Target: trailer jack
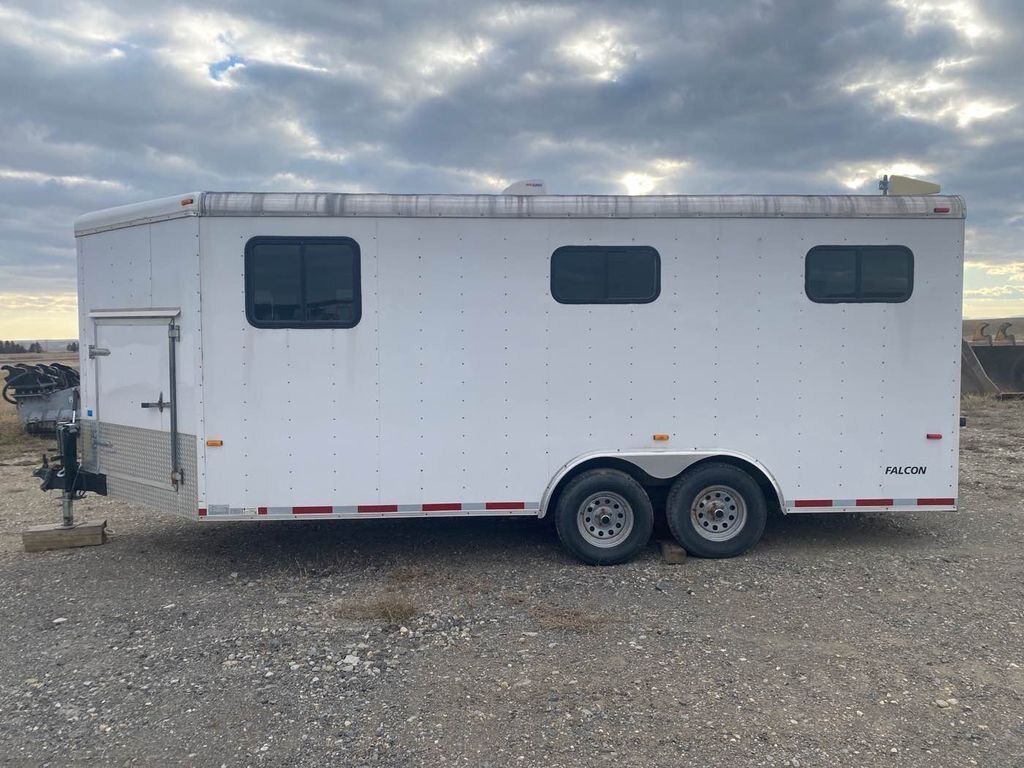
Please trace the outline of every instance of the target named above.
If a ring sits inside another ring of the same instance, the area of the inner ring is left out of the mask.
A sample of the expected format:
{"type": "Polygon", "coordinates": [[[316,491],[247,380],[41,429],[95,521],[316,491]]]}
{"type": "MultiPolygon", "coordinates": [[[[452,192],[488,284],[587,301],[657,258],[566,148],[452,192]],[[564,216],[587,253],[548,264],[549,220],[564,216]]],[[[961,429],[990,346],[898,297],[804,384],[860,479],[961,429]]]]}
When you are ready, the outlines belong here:
{"type": "Polygon", "coordinates": [[[73,502],[77,499],[81,499],[88,491],[100,495],[107,495],[106,475],[89,471],[82,468],[78,459],[78,441],[80,434],[80,425],[75,421],[57,423],[58,455],[49,458],[44,454],[42,458],[42,465],[32,472],[40,481],[40,490],[46,491],[60,489],[62,493],[62,514],[64,527],[74,527],[73,502]]]}

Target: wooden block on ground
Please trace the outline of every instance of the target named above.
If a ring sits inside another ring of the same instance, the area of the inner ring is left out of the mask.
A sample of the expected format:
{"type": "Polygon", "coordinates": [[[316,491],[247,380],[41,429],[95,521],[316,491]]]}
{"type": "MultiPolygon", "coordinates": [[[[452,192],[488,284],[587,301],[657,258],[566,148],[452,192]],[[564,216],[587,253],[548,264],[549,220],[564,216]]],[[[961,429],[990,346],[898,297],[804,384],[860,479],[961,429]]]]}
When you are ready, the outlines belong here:
{"type": "Polygon", "coordinates": [[[23,532],[23,545],[26,552],[39,552],[48,550],[79,547],[101,545],[106,542],[106,520],[93,522],[87,521],[79,522],[69,528],[58,524],[32,527],[23,532]]]}
{"type": "Polygon", "coordinates": [[[685,562],[687,555],[686,551],[674,541],[662,540],[660,544],[663,558],[667,564],[681,564],[685,562]]]}

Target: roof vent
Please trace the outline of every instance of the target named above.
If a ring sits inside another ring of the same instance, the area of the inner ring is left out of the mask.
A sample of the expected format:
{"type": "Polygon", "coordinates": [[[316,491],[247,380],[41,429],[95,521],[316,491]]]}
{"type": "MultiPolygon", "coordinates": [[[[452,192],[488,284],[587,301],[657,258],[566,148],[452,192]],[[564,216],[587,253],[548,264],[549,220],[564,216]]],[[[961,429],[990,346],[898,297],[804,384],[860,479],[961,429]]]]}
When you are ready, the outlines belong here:
{"type": "Polygon", "coordinates": [[[530,179],[516,182],[504,189],[502,194],[507,195],[541,195],[546,194],[546,185],[544,181],[539,179],[530,179]]]}

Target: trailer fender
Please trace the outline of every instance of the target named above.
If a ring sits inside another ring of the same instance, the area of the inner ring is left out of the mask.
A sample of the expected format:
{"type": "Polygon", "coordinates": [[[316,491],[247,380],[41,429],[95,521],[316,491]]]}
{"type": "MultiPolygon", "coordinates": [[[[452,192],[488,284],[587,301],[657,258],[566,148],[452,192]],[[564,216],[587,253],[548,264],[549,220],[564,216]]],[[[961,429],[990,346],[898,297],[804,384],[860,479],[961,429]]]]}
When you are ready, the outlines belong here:
{"type": "Polygon", "coordinates": [[[785,510],[784,497],[777,481],[772,473],[758,460],[744,453],[726,450],[700,451],[674,451],[652,450],[651,451],[611,452],[598,451],[581,454],[563,465],[549,482],[543,494],[538,517],[545,517],[554,495],[563,482],[584,465],[599,466],[624,462],[631,465],[650,477],[660,480],[670,480],[696,464],[709,459],[724,458],[734,463],[745,465],[751,470],[758,473],[772,490],[780,509],[785,510]]]}

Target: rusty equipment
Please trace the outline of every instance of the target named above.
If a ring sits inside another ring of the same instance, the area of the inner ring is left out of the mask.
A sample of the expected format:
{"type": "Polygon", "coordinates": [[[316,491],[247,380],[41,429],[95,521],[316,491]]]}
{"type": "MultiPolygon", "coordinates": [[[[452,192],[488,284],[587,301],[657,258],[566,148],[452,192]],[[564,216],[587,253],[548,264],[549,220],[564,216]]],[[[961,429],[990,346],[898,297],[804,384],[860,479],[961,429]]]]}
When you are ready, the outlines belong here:
{"type": "Polygon", "coordinates": [[[1005,399],[1024,398],[1024,344],[1018,345],[1014,334],[1010,332],[1012,322],[1000,322],[994,337],[989,330],[991,323],[982,321],[978,324],[970,338],[964,338],[962,349],[962,394],[989,394],[1005,399]]]}
{"type": "Polygon", "coordinates": [[[5,382],[0,395],[6,401],[16,406],[23,429],[28,433],[43,436],[55,436],[58,422],[71,420],[77,406],[79,374],[75,369],[59,363],[47,364],[20,363],[0,366],[5,375],[5,382]]]}

